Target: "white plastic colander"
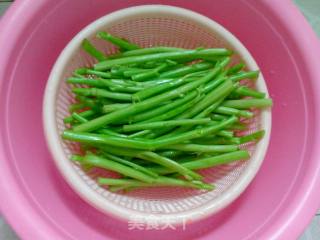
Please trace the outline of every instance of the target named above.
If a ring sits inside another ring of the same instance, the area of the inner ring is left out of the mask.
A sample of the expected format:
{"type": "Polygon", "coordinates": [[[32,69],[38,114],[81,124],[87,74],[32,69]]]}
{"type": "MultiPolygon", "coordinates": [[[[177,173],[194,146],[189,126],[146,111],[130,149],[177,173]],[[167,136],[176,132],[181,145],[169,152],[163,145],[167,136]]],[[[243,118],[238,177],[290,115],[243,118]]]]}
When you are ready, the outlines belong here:
{"type": "MultiPolygon", "coordinates": [[[[116,47],[94,37],[97,32],[103,30],[125,38],[144,47],[159,46],[167,46],[187,48],[206,47],[225,47],[231,49],[235,52],[234,62],[241,60],[246,63],[248,70],[257,70],[258,66],[248,51],[237,38],[220,25],[207,17],[185,9],[161,5],[145,5],[125,9],[109,14],[93,22],[76,35],[65,48],[57,60],[50,75],[45,92],[43,107],[43,117],[46,137],[50,151],[60,171],[71,186],[82,198],[95,207],[104,212],[123,219],[142,218],[147,222],[155,217],[159,219],[168,219],[173,223],[180,223],[191,220],[199,219],[214,213],[225,207],[238,197],[242,191],[246,188],[257,172],[264,158],[269,140],[271,125],[271,110],[263,110],[252,120],[250,130],[265,129],[266,133],[263,139],[257,144],[253,146],[246,146],[251,152],[251,158],[247,161],[241,161],[208,169],[202,170],[206,182],[212,183],[216,186],[215,190],[209,192],[182,188],[162,187],[141,189],[126,193],[113,193],[101,187],[94,181],[95,171],[86,174],[76,163],[69,161],[70,155],[78,151],[78,145],[61,139],[60,135],[65,128],[63,118],[69,115],[68,107],[74,100],[70,87],[65,83],[65,79],[70,76],[76,68],[93,65],[96,61],[81,50],[81,43],[84,38],[88,38],[96,46],[107,54],[116,52],[116,47]]],[[[261,91],[268,93],[262,74],[261,73],[255,88],[261,91]]]]}

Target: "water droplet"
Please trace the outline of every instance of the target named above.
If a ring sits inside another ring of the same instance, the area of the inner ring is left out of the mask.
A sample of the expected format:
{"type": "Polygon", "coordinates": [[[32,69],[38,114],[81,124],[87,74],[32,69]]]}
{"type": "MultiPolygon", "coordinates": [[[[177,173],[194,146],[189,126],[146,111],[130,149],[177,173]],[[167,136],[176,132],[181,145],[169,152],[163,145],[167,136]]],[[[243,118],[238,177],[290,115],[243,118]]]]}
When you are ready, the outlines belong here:
{"type": "Polygon", "coordinates": [[[271,70],[268,72],[272,75],[274,75],[276,72],[277,71],[271,70]]]}

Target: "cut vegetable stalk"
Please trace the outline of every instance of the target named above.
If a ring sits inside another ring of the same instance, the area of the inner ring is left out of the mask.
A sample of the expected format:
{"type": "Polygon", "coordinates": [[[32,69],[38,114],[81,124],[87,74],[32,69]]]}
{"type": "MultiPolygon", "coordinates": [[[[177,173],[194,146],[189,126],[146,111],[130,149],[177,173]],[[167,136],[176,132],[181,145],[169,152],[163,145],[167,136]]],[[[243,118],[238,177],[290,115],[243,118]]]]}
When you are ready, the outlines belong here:
{"type": "Polygon", "coordinates": [[[137,132],[128,136],[130,138],[135,138],[144,136],[150,133],[152,131],[150,130],[143,130],[138,132],[137,132]]]}
{"type": "Polygon", "coordinates": [[[253,141],[257,142],[258,141],[265,135],[265,130],[261,130],[256,132],[240,137],[240,143],[242,144],[253,141]]]}
{"type": "Polygon", "coordinates": [[[252,118],[254,114],[253,113],[248,111],[240,110],[234,108],[222,106],[218,106],[214,111],[216,113],[227,115],[233,115],[246,118],[252,118]]]}
{"type": "Polygon", "coordinates": [[[239,82],[241,80],[246,79],[250,79],[255,80],[259,75],[259,71],[250,71],[248,72],[240,72],[236,74],[229,77],[229,79],[235,82],[239,82]]]}
{"type": "Polygon", "coordinates": [[[78,122],[83,123],[87,122],[88,120],[79,114],[75,112],[73,112],[71,116],[74,117],[72,118],[78,121],[78,122]]]}
{"type": "Polygon", "coordinates": [[[227,70],[226,75],[232,75],[237,73],[242,70],[245,66],[245,65],[244,63],[240,63],[238,64],[237,64],[233,66],[227,70]]]}
{"type": "MultiPolygon", "coordinates": [[[[97,113],[95,111],[91,110],[86,110],[88,111],[84,111],[80,113],[77,114],[84,118],[88,118],[93,116],[97,113]]],[[[76,120],[71,116],[64,118],[64,123],[70,123],[74,120],[76,120]]]]}
{"type": "Polygon", "coordinates": [[[141,48],[137,45],[129,42],[120,38],[114,36],[106,32],[99,32],[97,35],[97,37],[103,39],[112,43],[117,46],[122,50],[133,50],[141,48]]]}
{"type": "Polygon", "coordinates": [[[121,103],[114,103],[116,104],[112,104],[104,105],[102,108],[102,112],[104,113],[108,113],[124,108],[129,106],[131,104],[121,103]]]}
{"type": "Polygon", "coordinates": [[[228,56],[232,53],[228,50],[223,48],[211,48],[213,49],[188,50],[173,52],[167,52],[163,53],[151,54],[139,56],[134,56],[108,60],[95,64],[94,67],[95,70],[105,70],[109,69],[114,66],[121,65],[126,65],[134,63],[142,63],[150,61],[159,61],[168,59],[173,60],[182,59],[188,57],[192,59],[200,59],[204,57],[223,57],[228,56]]]}
{"type": "Polygon", "coordinates": [[[149,48],[144,48],[133,50],[128,51],[109,56],[110,59],[127,57],[136,56],[137,56],[160,53],[171,52],[185,51],[186,49],[181,48],[169,47],[153,47],[149,48]]]}
{"type": "MultiPolygon", "coordinates": [[[[219,155],[215,156],[187,162],[181,164],[189,169],[191,169],[195,170],[207,168],[215,166],[229,163],[240,160],[245,160],[249,158],[250,156],[248,152],[249,151],[242,150],[238,150],[240,151],[236,151],[219,155]]],[[[168,169],[166,169],[162,167],[155,167],[153,168],[148,168],[151,170],[157,173],[162,175],[170,173],[172,173],[172,171],[168,169]]]]}
{"type": "Polygon", "coordinates": [[[204,62],[200,62],[202,63],[198,63],[182,67],[170,71],[162,72],[164,73],[160,74],[160,78],[164,78],[181,77],[187,75],[187,74],[196,72],[211,69],[209,68],[213,68],[213,64],[204,62]]]}
{"type": "Polygon", "coordinates": [[[130,101],[131,99],[131,94],[121,93],[117,93],[108,91],[103,89],[93,88],[73,88],[72,91],[73,93],[85,96],[106,97],[105,98],[120,100],[125,101],[130,101]]]}
{"type": "Polygon", "coordinates": [[[241,96],[248,96],[256,98],[265,98],[266,94],[244,86],[241,86],[239,87],[234,91],[235,93],[240,95],[241,96]]]}
{"type": "Polygon", "coordinates": [[[268,98],[266,99],[250,99],[232,100],[227,100],[222,103],[222,106],[227,107],[233,108],[240,109],[257,108],[262,108],[271,107],[273,103],[272,101],[273,100],[268,98]]]}
{"type": "Polygon", "coordinates": [[[144,182],[150,183],[154,182],[154,178],[152,177],[125,165],[118,163],[96,155],[90,154],[88,154],[83,157],[79,156],[73,156],[71,160],[78,161],[81,163],[89,164],[98,167],[117,172],[123,175],[137,179],[144,182]]]}
{"type": "Polygon", "coordinates": [[[102,61],[106,60],[106,56],[100,51],[93,46],[90,42],[89,40],[85,39],[84,39],[82,43],[82,48],[89,54],[93,57],[97,59],[98,61],[102,61]]]}
{"type": "Polygon", "coordinates": [[[166,149],[170,149],[182,151],[193,152],[220,152],[218,153],[225,152],[230,152],[239,150],[239,147],[236,145],[209,145],[191,144],[175,144],[177,145],[173,145],[169,146],[163,148],[166,149]]]}
{"type": "Polygon", "coordinates": [[[135,74],[131,76],[132,80],[135,81],[145,81],[151,79],[157,78],[159,75],[158,71],[156,70],[149,70],[151,71],[146,71],[135,74]]]}
{"type": "Polygon", "coordinates": [[[129,125],[124,125],[123,127],[123,131],[126,132],[136,131],[140,130],[151,129],[163,128],[175,126],[180,126],[201,125],[206,124],[210,122],[212,120],[209,118],[205,118],[201,119],[184,119],[178,120],[164,121],[145,123],[140,123],[129,125]]]}
{"type": "Polygon", "coordinates": [[[187,181],[180,179],[171,178],[161,176],[163,177],[159,177],[151,184],[146,183],[135,180],[129,179],[119,179],[103,178],[99,178],[97,182],[101,185],[118,186],[122,186],[124,187],[119,189],[123,190],[124,188],[131,187],[147,187],[168,186],[173,186],[186,187],[200,189],[210,190],[214,189],[214,185],[206,184],[202,182],[193,182],[187,181]]]}
{"type": "Polygon", "coordinates": [[[95,75],[99,77],[106,78],[111,78],[112,76],[110,72],[105,72],[93,70],[94,69],[78,68],[80,69],[76,69],[75,72],[82,75],[95,75]]]}
{"type": "Polygon", "coordinates": [[[103,155],[107,158],[109,159],[120,163],[131,167],[136,170],[142,172],[155,178],[159,177],[157,176],[159,175],[146,168],[135,163],[124,159],[117,156],[113,155],[109,153],[103,152],[103,155]]]}

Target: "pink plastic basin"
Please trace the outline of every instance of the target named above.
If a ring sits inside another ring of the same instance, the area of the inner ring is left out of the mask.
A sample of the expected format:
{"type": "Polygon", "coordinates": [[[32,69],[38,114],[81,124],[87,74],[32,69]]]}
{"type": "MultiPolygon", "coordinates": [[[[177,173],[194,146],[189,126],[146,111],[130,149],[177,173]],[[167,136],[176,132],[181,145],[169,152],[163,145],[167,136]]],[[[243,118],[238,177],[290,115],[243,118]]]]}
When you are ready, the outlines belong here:
{"type": "Polygon", "coordinates": [[[296,239],[311,219],[320,202],[320,134],[319,130],[320,114],[319,110],[320,94],[319,42],[305,20],[292,3],[286,0],[238,0],[205,0],[197,1],[175,0],[133,0],[129,1],[101,0],[36,0],[17,0],[0,22],[0,110],[0,186],[1,192],[0,203],[2,212],[20,236],[25,239],[96,239],[195,239],[253,240],[260,239],[296,239]],[[239,38],[254,56],[262,71],[275,104],[273,110],[273,126],[268,153],[261,169],[252,183],[236,202],[216,215],[196,223],[188,223],[185,230],[128,230],[128,223],[116,220],[99,212],[80,199],[67,185],[58,172],[46,147],[41,120],[41,108],[44,88],[51,68],[61,50],[78,31],[93,20],[115,10],[129,6],[152,3],[174,5],[191,9],[207,16],[222,24],[239,38]]]}

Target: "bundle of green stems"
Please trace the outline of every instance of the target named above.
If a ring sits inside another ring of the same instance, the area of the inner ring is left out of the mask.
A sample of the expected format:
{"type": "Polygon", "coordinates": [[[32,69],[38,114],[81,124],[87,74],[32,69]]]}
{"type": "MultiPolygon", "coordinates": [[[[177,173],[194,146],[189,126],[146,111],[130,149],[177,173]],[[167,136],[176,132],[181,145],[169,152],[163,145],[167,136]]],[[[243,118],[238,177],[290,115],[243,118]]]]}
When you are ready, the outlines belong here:
{"type": "Polygon", "coordinates": [[[97,182],[113,191],[130,190],[143,187],[166,186],[186,187],[207,190],[214,190],[214,185],[205,182],[203,177],[197,170],[249,159],[251,154],[243,148],[242,144],[259,141],[264,135],[263,129],[247,134],[251,119],[255,117],[254,110],[272,106],[272,100],[264,93],[254,89],[255,82],[259,75],[259,71],[247,71],[245,63],[230,64],[233,52],[224,48],[205,48],[189,49],[161,46],[143,48],[133,43],[105,32],[99,32],[96,37],[112,43],[119,48],[119,53],[108,55],[97,49],[89,40],[85,39],[81,48],[97,60],[92,67],[79,68],[66,80],[75,96],[76,103],[69,105],[70,115],[64,118],[66,128],[61,137],[66,140],[77,142],[81,145],[81,151],[72,156],[71,160],[76,161],[87,169],[99,168],[113,171],[119,173],[119,178],[98,177],[97,182]]]}

